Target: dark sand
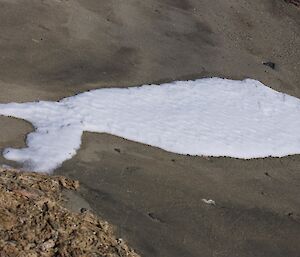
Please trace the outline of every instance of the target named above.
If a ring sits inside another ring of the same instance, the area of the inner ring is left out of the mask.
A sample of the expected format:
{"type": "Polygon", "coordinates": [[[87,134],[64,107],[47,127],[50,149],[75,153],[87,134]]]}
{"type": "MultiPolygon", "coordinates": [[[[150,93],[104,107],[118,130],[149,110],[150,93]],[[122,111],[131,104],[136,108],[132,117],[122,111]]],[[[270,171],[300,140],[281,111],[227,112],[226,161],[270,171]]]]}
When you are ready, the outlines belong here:
{"type": "MultiPolygon", "coordinates": [[[[300,97],[300,9],[281,0],[217,0],[148,0],[108,1],[90,0],[32,1],[0,0],[0,102],[42,100],[54,100],[90,89],[113,86],[131,86],[149,83],[214,76],[240,79],[249,77],[259,80],[277,90],[300,97]],[[272,60],[276,65],[274,70],[261,63],[272,60]]],[[[209,158],[180,156],[108,135],[85,133],[79,154],[55,172],[80,180],[83,186],[79,196],[97,213],[117,226],[120,235],[143,256],[180,257],[184,256],[265,257],[300,256],[300,156],[245,161],[228,158],[209,158]],[[202,202],[202,198],[216,200],[216,206],[209,206],[202,202]]],[[[22,146],[24,135],[33,129],[29,124],[17,120],[0,117],[0,149],[9,146],[22,146]]],[[[0,157],[0,163],[9,163],[0,157]]]]}
{"type": "Polygon", "coordinates": [[[240,79],[249,77],[260,80],[273,88],[300,96],[300,90],[298,86],[300,80],[299,65],[300,26],[299,9],[280,0],[220,0],[216,1],[206,0],[148,0],[144,1],[132,0],[127,1],[115,0],[106,1],[92,0],[61,0],[51,1],[31,0],[25,1],[9,0],[0,0],[0,70],[1,102],[57,99],[93,88],[117,86],[119,87],[166,81],[214,76],[240,79]],[[266,61],[276,62],[276,71],[262,65],[266,61]]]}
{"type": "Polygon", "coordinates": [[[57,172],[80,180],[82,185],[81,196],[89,202],[90,207],[113,224],[118,226],[120,236],[128,240],[135,249],[145,256],[262,256],[266,257],[299,256],[300,228],[300,200],[299,195],[300,175],[299,171],[300,161],[299,156],[293,157],[246,161],[227,158],[205,158],[181,156],[111,136],[86,133],[83,138],[83,146],[74,159],[66,162],[57,172]],[[207,205],[200,200],[203,198],[216,200],[216,206],[207,205]]]}

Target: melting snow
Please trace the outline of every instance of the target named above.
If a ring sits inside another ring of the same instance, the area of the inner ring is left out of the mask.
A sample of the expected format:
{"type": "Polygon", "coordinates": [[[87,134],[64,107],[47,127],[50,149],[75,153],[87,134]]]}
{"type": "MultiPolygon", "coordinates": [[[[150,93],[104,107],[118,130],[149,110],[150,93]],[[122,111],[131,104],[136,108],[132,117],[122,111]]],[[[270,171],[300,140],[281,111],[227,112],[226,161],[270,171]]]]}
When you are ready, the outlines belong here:
{"type": "Polygon", "coordinates": [[[39,171],[50,171],[58,167],[66,160],[75,155],[80,146],[83,131],[110,133],[124,138],[158,147],[174,153],[195,155],[218,156],[227,156],[239,158],[254,158],[272,156],[280,157],[287,155],[300,153],[300,100],[294,97],[274,91],[255,80],[236,81],[217,78],[210,78],[193,81],[182,81],[160,85],[149,85],[140,87],[121,89],[112,88],[94,90],[63,99],[58,102],[40,101],[42,102],[0,104],[0,115],[12,116],[27,120],[35,126],[35,131],[27,135],[27,147],[22,149],[5,149],[3,153],[5,158],[23,163],[24,167],[39,171]]]}

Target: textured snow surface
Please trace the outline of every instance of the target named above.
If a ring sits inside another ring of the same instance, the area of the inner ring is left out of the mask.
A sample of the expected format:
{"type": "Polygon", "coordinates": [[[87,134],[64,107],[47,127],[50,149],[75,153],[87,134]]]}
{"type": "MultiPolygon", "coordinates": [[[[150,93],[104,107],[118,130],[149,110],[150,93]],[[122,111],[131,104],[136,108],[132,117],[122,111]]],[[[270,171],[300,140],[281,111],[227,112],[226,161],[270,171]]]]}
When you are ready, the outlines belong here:
{"type": "Polygon", "coordinates": [[[80,146],[83,131],[110,133],[124,138],[158,147],[171,152],[182,154],[214,156],[227,156],[239,158],[254,158],[272,156],[280,157],[287,155],[300,153],[300,100],[294,97],[274,91],[255,80],[236,81],[217,78],[210,78],[193,81],[182,81],[159,85],[149,85],[140,87],[121,89],[112,88],[108,89],[100,89],[87,92],[55,102],[44,101],[18,104],[19,103],[0,104],[0,115],[12,116],[26,120],[34,124],[35,130],[27,136],[27,147],[22,149],[5,149],[3,155],[8,159],[23,163],[24,167],[39,171],[50,171],[60,166],[63,162],[75,155],[80,146]]]}

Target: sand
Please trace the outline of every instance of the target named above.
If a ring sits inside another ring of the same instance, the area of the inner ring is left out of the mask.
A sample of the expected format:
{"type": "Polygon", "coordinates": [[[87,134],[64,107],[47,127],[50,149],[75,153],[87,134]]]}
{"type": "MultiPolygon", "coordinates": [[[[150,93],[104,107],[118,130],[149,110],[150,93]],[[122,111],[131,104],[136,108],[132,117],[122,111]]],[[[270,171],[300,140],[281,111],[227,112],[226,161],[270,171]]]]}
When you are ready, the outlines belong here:
{"type": "Polygon", "coordinates": [[[245,161],[228,158],[205,158],[181,156],[121,139],[113,136],[86,133],[83,138],[83,145],[75,158],[65,163],[56,173],[80,180],[82,185],[81,196],[88,201],[92,209],[118,227],[120,236],[125,238],[145,256],[294,256],[299,254],[300,227],[300,207],[299,190],[300,176],[299,171],[300,159],[297,155],[281,159],[277,158],[245,161]],[[216,206],[205,204],[201,199],[211,199],[216,202],[216,206]]]}
{"type": "Polygon", "coordinates": [[[94,0],[44,1],[35,0],[25,1],[13,1],[1,0],[0,23],[1,34],[0,45],[0,68],[1,102],[38,100],[36,99],[58,99],[93,88],[117,86],[119,87],[190,78],[188,79],[210,76],[217,76],[235,79],[254,78],[276,89],[300,96],[300,92],[297,87],[300,77],[297,67],[299,60],[299,8],[287,4],[282,0],[255,0],[250,2],[245,0],[210,1],[184,0],[149,0],[141,2],[136,0],[124,1],[116,0],[101,2],[94,0]],[[261,64],[268,61],[276,62],[275,71],[261,64]]]}
{"type": "MultiPolygon", "coordinates": [[[[0,0],[0,90],[0,102],[44,100],[57,100],[89,89],[114,86],[123,87],[177,80],[216,76],[234,79],[254,78],[279,91],[300,97],[300,75],[299,71],[300,53],[300,29],[299,8],[282,0],[246,1],[242,0],[214,1],[178,0],[116,1],[77,0],[61,1],[14,1],[0,0]],[[261,63],[269,61],[275,62],[275,70],[261,63]]],[[[143,256],[155,257],[198,256],[237,256],[242,257],[265,256],[299,256],[300,242],[299,155],[284,158],[245,161],[228,158],[207,158],[180,156],[108,135],[85,133],[82,147],[77,155],[57,170],[55,174],[63,174],[80,181],[82,185],[77,197],[84,199],[93,210],[116,226],[120,235],[143,256]],[[202,198],[215,200],[216,205],[206,205],[202,198]]],[[[30,125],[21,121],[0,117],[0,148],[24,145],[24,136],[32,129],[30,125]]],[[[0,163],[12,164],[1,158],[0,163]]]]}

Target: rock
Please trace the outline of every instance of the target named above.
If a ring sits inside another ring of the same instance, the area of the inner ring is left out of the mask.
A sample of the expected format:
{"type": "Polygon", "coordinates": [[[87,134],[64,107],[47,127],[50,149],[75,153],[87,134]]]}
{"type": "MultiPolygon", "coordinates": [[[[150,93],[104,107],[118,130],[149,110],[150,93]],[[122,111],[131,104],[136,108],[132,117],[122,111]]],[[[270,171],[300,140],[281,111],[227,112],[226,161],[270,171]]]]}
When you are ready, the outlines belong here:
{"type": "Polygon", "coordinates": [[[285,0],[286,3],[295,5],[295,6],[299,7],[300,5],[300,0],[285,0]]]}
{"type": "Polygon", "coordinates": [[[81,213],[85,213],[87,210],[86,208],[81,208],[80,211],[81,213]]]}
{"type": "Polygon", "coordinates": [[[47,251],[55,246],[55,244],[54,240],[51,239],[47,241],[42,244],[40,248],[41,248],[42,251],[47,251]]]}
{"type": "Polygon", "coordinates": [[[81,213],[73,212],[62,205],[62,190],[76,190],[79,186],[78,182],[59,176],[52,176],[35,173],[26,173],[0,168],[0,256],[12,257],[25,256],[37,257],[70,256],[78,257],[83,256],[87,257],[98,256],[133,257],[139,257],[133,250],[129,248],[125,242],[120,243],[114,235],[111,225],[97,217],[90,211],[84,208],[81,209],[81,213]]]}
{"type": "Polygon", "coordinates": [[[267,66],[274,70],[276,65],[274,64],[276,63],[271,62],[267,61],[269,62],[263,62],[263,65],[267,66]]]}

